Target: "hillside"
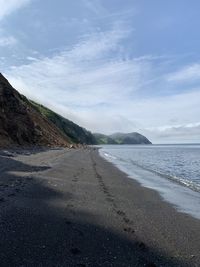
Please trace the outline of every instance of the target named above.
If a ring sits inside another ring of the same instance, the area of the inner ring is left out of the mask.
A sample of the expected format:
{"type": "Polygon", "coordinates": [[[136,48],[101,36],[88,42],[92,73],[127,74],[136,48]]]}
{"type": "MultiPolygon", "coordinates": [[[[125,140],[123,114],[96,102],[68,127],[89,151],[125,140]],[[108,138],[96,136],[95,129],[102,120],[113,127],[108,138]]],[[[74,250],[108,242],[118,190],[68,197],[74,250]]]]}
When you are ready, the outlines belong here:
{"type": "Polygon", "coordinates": [[[63,117],[49,109],[45,107],[44,106],[34,102],[35,101],[30,101],[30,102],[35,109],[39,112],[46,118],[54,124],[66,135],[70,138],[72,142],[76,143],[87,144],[95,144],[96,141],[92,133],[81,127],[69,120],[63,117]]]}
{"type": "Polygon", "coordinates": [[[52,111],[29,100],[25,97],[17,92],[9,83],[7,79],[0,73],[0,146],[22,145],[23,146],[33,145],[46,146],[69,146],[73,143],[89,143],[94,141],[92,134],[74,123],[65,119],[52,111]]]}
{"type": "Polygon", "coordinates": [[[93,134],[96,140],[96,143],[99,144],[117,144],[117,142],[109,136],[103,134],[97,133],[95,133],[93,134]]]}
{"type": "Polygon", "coordinates": [[[130,133],[126,134],[122,133],[116,133],[111,135],[93,134],[85,129],[45,107],[28,99],[24,96],[20,94],[11,86],[6,78],[0,73],[0,146],[19,145],[27,146],[28,145],[57,146],[70,146],[70,144],[151,144],[151,142],[144,136],[138,133],[130,133]]]}
{"type": "Polygon", "coordinates": [[[151,144],[151,142],[144,136],[136,132],[132,132],[134,133],[115,133],[111,135],[105,135],[97,133],[94,134],[97,144],[151,144]]]}

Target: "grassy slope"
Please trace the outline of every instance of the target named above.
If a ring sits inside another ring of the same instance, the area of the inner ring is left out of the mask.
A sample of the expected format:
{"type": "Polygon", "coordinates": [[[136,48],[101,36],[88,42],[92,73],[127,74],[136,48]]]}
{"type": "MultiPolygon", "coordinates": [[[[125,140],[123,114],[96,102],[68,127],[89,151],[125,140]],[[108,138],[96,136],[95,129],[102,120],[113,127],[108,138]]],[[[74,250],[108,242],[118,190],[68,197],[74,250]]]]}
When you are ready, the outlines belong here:
{"type": "Polygon", "coordinates": [[[65,134],[75,143],[90,144],[95,144],[95,139],[91,133],[85,129],[81,127],[69,120],[61,116],[49,109],[33,101],[29,100],[32,106],[36,109],[44,116],[53,123],[65,134]]]}

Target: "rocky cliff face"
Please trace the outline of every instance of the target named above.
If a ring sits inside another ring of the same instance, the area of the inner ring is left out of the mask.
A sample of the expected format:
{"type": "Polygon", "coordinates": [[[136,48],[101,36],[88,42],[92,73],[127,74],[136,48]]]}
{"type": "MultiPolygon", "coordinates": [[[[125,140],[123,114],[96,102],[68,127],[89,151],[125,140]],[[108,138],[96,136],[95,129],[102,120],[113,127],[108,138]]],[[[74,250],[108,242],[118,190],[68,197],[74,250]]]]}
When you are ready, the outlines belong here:
{"type": "Polygon", "coordinates": [[[49,121],[44,117],[36,110],[32,107],[27,99],[19,94],[9,83],[1,73],[0,76],[0,146],[8,146],[13,144],[20,145],[32,145],[67,146],[71,143],[70,139],[59,130],[54,124],[49,121]]]}
{"type": "Polygon", "coordinates": [[[67,119],[56,113],[44,106],[34,102],[35,101],[29,101],[35,109],[58,128],[66,135],[70,138],[72,142],[76,143],[87,144],[96,144],[96,140],[94,136],[93,136],[91,132],[67,119]]]}

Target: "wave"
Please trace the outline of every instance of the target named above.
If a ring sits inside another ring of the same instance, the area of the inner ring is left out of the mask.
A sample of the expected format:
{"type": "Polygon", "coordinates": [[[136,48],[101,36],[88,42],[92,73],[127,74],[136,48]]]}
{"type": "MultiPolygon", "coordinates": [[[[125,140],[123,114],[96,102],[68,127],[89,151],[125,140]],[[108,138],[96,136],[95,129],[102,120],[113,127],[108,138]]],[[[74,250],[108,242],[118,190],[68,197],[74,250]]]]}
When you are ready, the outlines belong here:
{"type": "Polygon", "coordinates": [[[157,191],[164,200],[170,203],[179,211],[190,215],[200,220],[200,200],[199,196],[200,190],[199,168],[198,170],[199,160],[196,161],[196,152],[185,150],[179,150],[175,155],[174,151],[167,149],[167,154],[165,148],[158,151],[157,149],[152,148],[149,153],[149,147],[145,152],[139,148],[135,148],[130,151],[123,147],[117,147],[117,149],[110,149],[106,148],[99,149],[100,155],[112,163],[122,171],[128,174],[129,177],[135,179],[143,186],[157,191]]]}
{"type": "Polygon", "coordinates": [[[171,181],[175,182],[179,184],[187,187],[193,190],[193,191],[200,192],[200,185],[197,184],[190,180],[186,178],[182,178],[174,175],[171,175],[160,172],[161,171],[151,169],[145,166],[141,165],[136,162],[135,162],[132,160],[130,160],[131,163],[136,166],[142,169],[150,172],[154,174],[167,179],[171,181]]]}
{"type": "Polygon", "coordinates": [[[194,191],[199,192],[200,192],[200,185],[196,184],[195,182],[190,180],[186,178],[182,178],[175,175],[170,175],[154,169],[152,169],[143,165],[139,164],[139,163],[132,160],[133,159],[125,160],[124,158],[113,156],[113,155],[109,153],[104,151],[103,154],[105,157],[111,160],[112,160],[112,162],[117,164],[124,163],[128,164],[129,166],[132,165],[136,166],[141,169],[152,173],[160,177],[170,180],[170,181],[178,183],[178,184],[189,188],[194,191]]]}
{"type": "Polygon", "coordinates": [[[104,156],[108,158],[115,159],[116,160],[118,158],[108,153],[104,152],[103,151],[104,156]]]}

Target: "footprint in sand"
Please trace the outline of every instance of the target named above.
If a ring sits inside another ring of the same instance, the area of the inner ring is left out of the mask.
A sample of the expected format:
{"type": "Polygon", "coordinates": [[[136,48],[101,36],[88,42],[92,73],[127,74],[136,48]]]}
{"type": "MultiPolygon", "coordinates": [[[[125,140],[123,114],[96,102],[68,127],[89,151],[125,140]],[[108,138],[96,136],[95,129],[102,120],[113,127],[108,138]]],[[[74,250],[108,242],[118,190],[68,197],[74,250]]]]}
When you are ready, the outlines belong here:
{"type": "Polygon", "coordinates": [[[125,216],[126,215],[125,212],[121,211],[122,210],[118,210],[116,211],[119,216],[125,216]]]}
{"type": "Polygon", "coordinates": [[[124,233],[125,232],[133,234],[135,233],[135,230],[130,227],[125,227],[124,229],[124,233]]]}
{"type": "Polygon", "coordinates": [[[65,223],[66,225],[71,226],[74,231],[80,236],[83,237],[84,235],[84,233],[80,230],[73,226],[73,223],[70,221],[66,220],[65,223]]]}
{"type": "Polygon", "coordinates": [[[137,245],[142,251],[147,251],[148,249],[148,248],[145,243],[141,242],[138,242],[137,245]]]}
{"type": "Polygon", "coordinates": [[[146,267],[156,267],[158,266],[154,263],[149,263],[144,266],[146,267]]]}
{"type": "Polygon", "coordinates": [[[73,223],[70,221],[65,221],[65,224],[70,225],[73,223]]]}
{"type": "Polygon", "coordinates": [[[127,224],[131,224],[132,223],[131,220],[126,217],[123,217],[123,221],[127,224]]]}
{"type": "Polygon", "coordinates": [[[79,248],[73,247],[75,248],[71,248],[70,251],[73,255],[77,255],[81,254],[81,250],[79,248]]]}
{"type": "Polygon", "coordinates": [[[72,204],[67,204],[67,208],[69,208],[69,209],[74,207],[74,205],[72,204]]]}
{"type": "Polygon", "coordinates": [[[114,200],[113,198],[109,197],[106,198],[107,201],[112,203],[114,200]]]}
{"type": "Polygon", "coordinates": [[[82,236],[83,238],[84,234],[81,230],[77,229],[75,229],[75,230],[81,238],[82,236]]]}
{"type": "Polygon", "coordinates": [[[11,193],[7,195],[9,196],[7,197],[13,197],[17,195],[15,193],[11,193]]]}

